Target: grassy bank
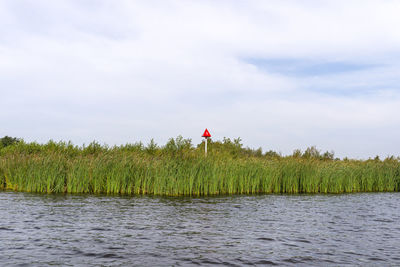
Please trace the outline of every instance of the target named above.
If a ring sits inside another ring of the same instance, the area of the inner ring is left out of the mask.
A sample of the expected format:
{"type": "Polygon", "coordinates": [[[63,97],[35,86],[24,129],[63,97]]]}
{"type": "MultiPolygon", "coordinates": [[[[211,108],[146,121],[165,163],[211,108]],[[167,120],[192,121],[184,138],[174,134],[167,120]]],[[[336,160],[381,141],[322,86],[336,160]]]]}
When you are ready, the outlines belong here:
{"type": "Polygon", "coordinates": [[[46,144],[26,143],[22,141],[0,149],[0,189],[7,190],[50,193],[108,193],[131,194],[180,195],[250,194],[255,193],[326,193],[400,191],[400,163],[398,158],[388,158],[382,161],[377,158],[369,160],[341,160],[333,158],[333,152],[321,153],[313,147],[303,152],[297,150],[290,156],[282,156],[272,151],[264,153],[259,149],[255,150],[241,147],[240,139],[209,143],[209,157],[204,157],[204,144],[193,147],[189,139],[178,138],[169,141],[165,146],[159,147],[153,142],[145,146],[139,143],[113,147],[103,146],[95,142],[83,147],[78,147],[68,143],[58,143],[50,142],[46,144]]]}

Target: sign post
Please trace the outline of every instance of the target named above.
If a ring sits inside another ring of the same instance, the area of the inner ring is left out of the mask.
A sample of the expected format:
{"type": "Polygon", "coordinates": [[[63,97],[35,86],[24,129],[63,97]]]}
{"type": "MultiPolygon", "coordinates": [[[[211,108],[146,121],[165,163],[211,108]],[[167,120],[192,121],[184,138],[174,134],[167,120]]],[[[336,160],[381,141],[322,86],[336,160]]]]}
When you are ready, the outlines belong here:
{"type": "Polygon", "coordinates": [[[210,136],[211,138],[211,136],[208,130],[206,129],[208,128],[206,128],[202,136],[203,137],[205,138],[205,156],[207,156],[207,140],[210,136]]]}

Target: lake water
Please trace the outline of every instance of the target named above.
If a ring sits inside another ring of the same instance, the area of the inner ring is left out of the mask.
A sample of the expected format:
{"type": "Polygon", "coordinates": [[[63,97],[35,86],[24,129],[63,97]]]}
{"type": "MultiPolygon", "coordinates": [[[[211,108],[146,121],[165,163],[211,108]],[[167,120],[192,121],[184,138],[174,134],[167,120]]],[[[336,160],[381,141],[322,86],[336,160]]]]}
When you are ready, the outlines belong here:
{"type": "Polygon", "coordinates": [[[221,264],[231,266],[253,265],[257,266],[272,265],[301,266],[400,266],[400,193],[372,193],[333,195],[275,195],[174,198],[145,196],[135,197],[81,195],[48,195],[7,192],[0,192],[0,266],[47,266],[51,265],[76,266],[187,266],[195,265],[210,266],[221,264]]]}

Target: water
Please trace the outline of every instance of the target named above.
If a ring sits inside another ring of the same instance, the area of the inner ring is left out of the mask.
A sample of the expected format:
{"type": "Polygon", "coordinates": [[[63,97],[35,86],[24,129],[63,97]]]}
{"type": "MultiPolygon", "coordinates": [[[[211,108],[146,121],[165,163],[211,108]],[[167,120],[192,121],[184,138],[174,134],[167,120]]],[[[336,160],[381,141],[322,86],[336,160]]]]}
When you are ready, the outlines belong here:
{"type": "Polygon", "coordinates": [[[219,264],[234,266],[253,265],[321,266],[377,266],[400,266],[400,193],[374,193],[335,195],[295,195],[229,196],[223,197],[189,198],[97,196],[79,195],[48,195],[6,192],[0,192],[0,266],[47,266],[51,265],[76,266],[186,266],[194,265],[211,266],[219,264]]]}

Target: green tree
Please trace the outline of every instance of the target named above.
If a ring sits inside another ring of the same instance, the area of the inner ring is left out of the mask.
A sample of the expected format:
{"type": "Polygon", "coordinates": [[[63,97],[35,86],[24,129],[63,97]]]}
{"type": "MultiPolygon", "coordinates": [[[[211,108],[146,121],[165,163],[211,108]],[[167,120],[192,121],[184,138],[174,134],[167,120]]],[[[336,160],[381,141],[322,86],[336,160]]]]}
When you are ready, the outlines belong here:
{"type": "Polygon", "coordinates": [[[21,140],[18,138],[6,136],[2,137],[4,138],[0,138],[0,148],[2,148],[19,143],[21,140]]]}

